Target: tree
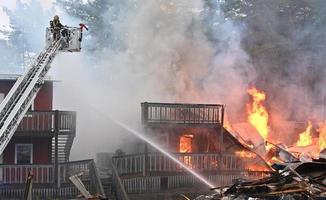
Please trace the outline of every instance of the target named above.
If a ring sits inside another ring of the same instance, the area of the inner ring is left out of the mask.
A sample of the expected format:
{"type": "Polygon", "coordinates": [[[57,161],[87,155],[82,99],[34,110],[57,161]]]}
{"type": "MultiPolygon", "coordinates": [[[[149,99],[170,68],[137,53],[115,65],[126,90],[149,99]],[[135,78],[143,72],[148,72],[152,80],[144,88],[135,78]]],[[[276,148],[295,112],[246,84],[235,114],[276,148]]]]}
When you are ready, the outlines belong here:
{"type": "Polygon", "coordinates": [[[17,4],[15,10],[11,10],[5,9],[6,14],[8,15],[10,20],[12,31],[8,35],[8,40],[0,42],[1,47],[0,51],[4,52],[0,58],[5,67],[4,71],[14,73],[21,73],[24,68],[27,67],[34,58],[34,56],[44,48],[44,37],[45,29],[48,25],[48,19],[50,19],[50,13],[42,12],[42,8],[38,0],[33,0],[27,4],[17,0],[17,4]]]}
{"type": "Polygon", "coordinates": [[[106,21],[112,19],[105,19],[104,16],[107,11],[110,4],[108,0],[99,0],[89,1],[85,3],[81,0],[57,0],[57,4],[61,7],[70,15],[79,19],[89,27],[89,32],[90,38],[86,38],[86,49],[92,51],[109,46],[112,39],[110,34],[110,24],[106,21]]]}

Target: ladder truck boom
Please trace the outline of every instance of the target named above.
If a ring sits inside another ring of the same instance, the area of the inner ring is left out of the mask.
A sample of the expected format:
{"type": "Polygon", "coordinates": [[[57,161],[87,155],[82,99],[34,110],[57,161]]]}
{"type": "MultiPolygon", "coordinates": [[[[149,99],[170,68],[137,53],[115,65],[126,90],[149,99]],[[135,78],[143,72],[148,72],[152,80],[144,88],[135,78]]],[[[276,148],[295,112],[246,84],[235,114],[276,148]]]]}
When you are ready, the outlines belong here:
{"type": "Polygon", "coordinates": [[[53,40],[53,34],[51,34],[51,29],[48,28],[46,32],[46,48],[42,51],[24,74],[18,78],[14,85],[1,103],[0,106],[0,155],[1,155],[12,137],[20,122],[23,118],[43,84],[46,75],[50,68],[52,62],[54,58],[59,51],[80,51],[81,33],[80,28],[72,28],[74,27],[66,29],[68,33],[65,37],[61,36],[58,40],[53,40]]]}

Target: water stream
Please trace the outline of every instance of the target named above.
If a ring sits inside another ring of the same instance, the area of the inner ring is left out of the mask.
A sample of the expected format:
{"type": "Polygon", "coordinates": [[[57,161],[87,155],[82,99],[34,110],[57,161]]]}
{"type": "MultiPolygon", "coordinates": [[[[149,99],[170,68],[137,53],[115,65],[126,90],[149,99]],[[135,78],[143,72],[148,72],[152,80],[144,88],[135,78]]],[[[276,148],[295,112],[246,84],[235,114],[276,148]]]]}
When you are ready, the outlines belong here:
{"type": "Polygon", "coordinates": [[[123,123],[115,120],[112,121],[114,122],[126,130],[139,138],[153,147],[176,163],[182,167],[187,171],[194,176],[199,180],[211,188],[214,188],[215,186],[202,176],[201,175],[197,173],[175,157],[157,144],[149,138],[145,136],[145,135],[129,127],[123,123]]]}

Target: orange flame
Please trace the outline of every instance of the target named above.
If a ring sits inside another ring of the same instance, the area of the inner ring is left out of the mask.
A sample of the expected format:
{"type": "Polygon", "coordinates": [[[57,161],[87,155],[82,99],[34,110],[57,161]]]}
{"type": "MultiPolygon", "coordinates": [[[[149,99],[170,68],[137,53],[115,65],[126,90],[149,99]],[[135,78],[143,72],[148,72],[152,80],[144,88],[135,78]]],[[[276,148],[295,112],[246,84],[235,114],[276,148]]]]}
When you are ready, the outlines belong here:
{"type": "Polygon", "coordinates": [[[311,133],[312,125],[310,121],[308,121],[308,126],[307,126],[305,131],[299,134],[299,138],[297,142],[297,146],[307,146],[311,144],[312,144],[312,140],[311,133]]]}
{"type": "Polygon", "coordinates": [[[253,153],[249,151],[242,150],[241,151],[237,151],[236,150],[235,155],[242,158],[256,158],[256,154],[253,153]]]}
{"type": "Polygon", "coordinates": [[[284,161],[283,161],[278,158],[274,156],[269,160],[267,162],[270,166],[274,163],[284,163],[284,161]]]}
{"type": "Polygon", "coordinates": [[[253,100],[252,105],[247,104],[248,119],[249,121],[256,129],[266,142],[266,140],[268,135],[269,129],[268,123],[269,117],[268,113],[266,109],[263,104],[264,100],[265,102],[266,95],[264,92],[260,91],[255,88],[252,88],[248,90],[248,94],[251,95],[251,96],[253,100]]]}
{"type": "MultiPolygon", "coordinates": [[[[189,135],[184,135],[180,136],[180,138],[179,143],[180,141],[179,148],[179,152],[182,153],[192,153],[192,140],[194,136],[187,134],[189,135]]],[[[192,167],[192,163],[191,158],[190,156],[185,156],[183,160],[180,160],[185,164],[190,167],[192,167]]]]}
{"type": "Polygon", "coordinates": [[[251,165],[247,165],[245,168],[249,171],[257,171],[266,172],[270,172],[270,169],[267,167],[263,165],[253,164],[249,164],[251,165]]]}
{"type": "Polygon", "coordinates": [[[319,134],[318,144],[319,146],[320,151],[321,151],[326,148],[326,120],[325,122],[321,122],[319,125],[319,129],[318,127],[317,131],[319,134]]]}
{"type": "Polygon", "coordinates": [[[192,141],[193,135],[182,135],[181,137],[180,135],[180,139],[179,152],[182,153],[191,153],[192,151],[192,141]]]}

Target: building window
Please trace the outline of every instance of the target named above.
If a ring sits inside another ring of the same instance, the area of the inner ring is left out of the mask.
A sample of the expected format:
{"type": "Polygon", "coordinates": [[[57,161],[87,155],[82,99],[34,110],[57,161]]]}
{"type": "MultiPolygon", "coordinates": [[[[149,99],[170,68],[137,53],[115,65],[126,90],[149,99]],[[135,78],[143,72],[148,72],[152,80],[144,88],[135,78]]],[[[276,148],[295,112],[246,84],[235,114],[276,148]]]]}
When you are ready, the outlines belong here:
{"type": "Polygon", "coordinates": [[[32,164],[33,162],[33,144],[15,144],[15,164],[32,164]]]}

